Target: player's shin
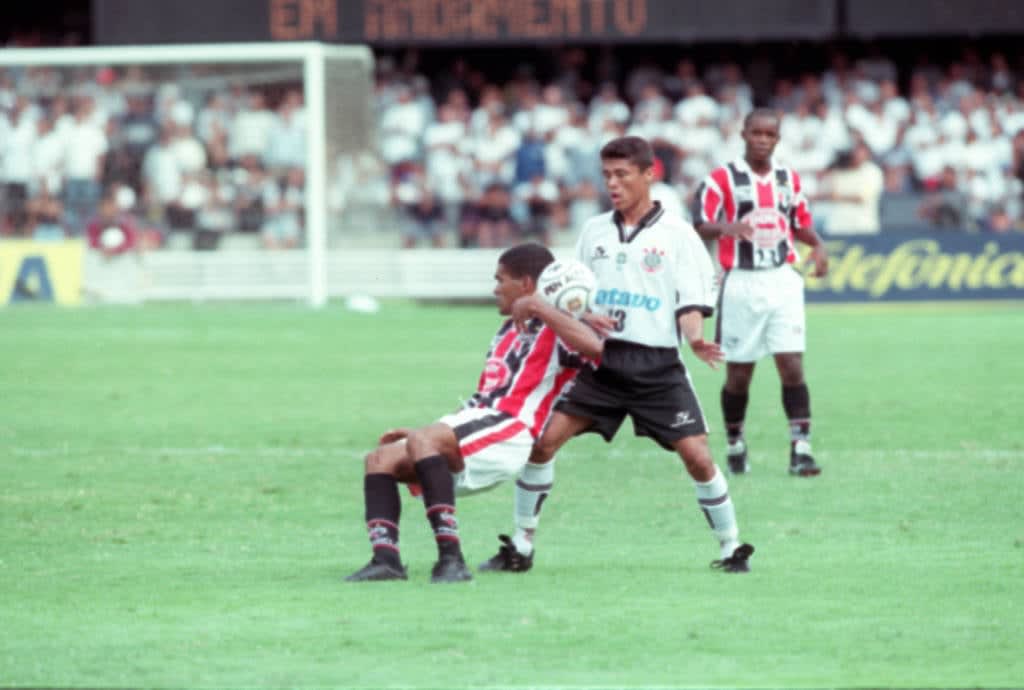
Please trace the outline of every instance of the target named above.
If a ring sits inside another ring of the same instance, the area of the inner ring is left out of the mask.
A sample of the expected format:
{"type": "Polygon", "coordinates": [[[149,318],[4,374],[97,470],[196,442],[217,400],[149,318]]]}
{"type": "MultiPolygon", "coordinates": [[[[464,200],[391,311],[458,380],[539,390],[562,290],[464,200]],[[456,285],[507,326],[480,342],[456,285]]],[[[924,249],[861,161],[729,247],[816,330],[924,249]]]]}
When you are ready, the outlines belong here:
{"type": "Polygon", "coordinates": [[[723,387],[721,394],[721,404],[727,435],[727,439],[730,444],[734,443],[742,438],[746,410],[748,402],[748,394],[737,394],[729,391],[723,387]]]}
{"type": "Polygon", "coordinates": [[[369,537],[374,556],[374,560],[394,566],[400,570],[401,564],[399,549],[399,524],[401,509],[401,501],[396,480],[391,474],[375,473],[364,476],[365,515],[369,537]]]}
{"type": "Polygon", "coordinates": [[[785,412],[789,423],[791,441],[794,445],[797,441],[805,441],[809,442],[811,417],[809,390],[805,383],[797,386],[782,386],[782,399],[785,412]]]}
{"type": "Polygon", "coordinates": [[[704,482],[694,481],[698,503],[720,545],[722,557],[727,559],[739,545],[738,536],[738,527],[733,504],[729,495],[727,482],[724,475],[716,466],[714,475],[711,480],[704,482]]]}
{"type": "Polygon", "coordinates": [[[527,556],[533,552],[533,537],[538,524],[541,509],[553,486],[554,474],[554,460],[544,463],[526,463],[516,483],[515,492],[515,532],[513,536],[513,542],[518,552],[527,556]]]}
{"type": "Polygon", "coordinates": [[[454,483],[444,456],[436,455],[419,460],[414,464],[419,483],[422,487],[427,517],[433,530],[438,547],[439,557],[456,556],[462,558],[458,526],[455,514],[455,506],[454,483]]]}

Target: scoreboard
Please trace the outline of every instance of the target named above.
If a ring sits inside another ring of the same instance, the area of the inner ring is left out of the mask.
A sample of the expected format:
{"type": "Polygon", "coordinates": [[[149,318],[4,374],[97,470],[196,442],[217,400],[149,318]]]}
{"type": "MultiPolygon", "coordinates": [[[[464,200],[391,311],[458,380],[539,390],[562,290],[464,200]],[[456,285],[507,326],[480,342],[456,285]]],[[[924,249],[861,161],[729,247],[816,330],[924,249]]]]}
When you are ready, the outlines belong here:
{"type": "Polygon", "coordinates": [[[515,0],[181,0],[153,3],[130,0],[93,0],[94,41],[107,45],[129,44],[257,41],[316,41],[381,45],[474,45],[558,43],[624,43],[774,39],[826,39],[835,33],[836,0],[774,0],[765,3],[746,0],[515,0]]]}

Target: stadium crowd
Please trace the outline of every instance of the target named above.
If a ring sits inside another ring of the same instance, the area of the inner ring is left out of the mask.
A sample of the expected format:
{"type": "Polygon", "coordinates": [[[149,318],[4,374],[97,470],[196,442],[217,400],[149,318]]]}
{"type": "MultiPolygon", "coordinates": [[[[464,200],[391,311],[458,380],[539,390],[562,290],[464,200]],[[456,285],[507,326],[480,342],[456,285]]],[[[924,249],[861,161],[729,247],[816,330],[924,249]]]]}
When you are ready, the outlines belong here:
{"type": "MultiPolygon", "coordinates": [[[[391,209],[406,245],[504,246],[528,237],[552,244],[558,234],[605,207],[597,151],[609,139],[626,134],[645,136],[658,154],[656,197],[686,213],[690,192],[713,166],[740,155],[742,118],[757,102],[780,111],[782,138],[776,156],[801,172],[821,229],[831,233],[874,233],[883,228],[929,225],[970,231],[1001,232],[1021,229],[1024,170],[1024,80],[1018,80],[1002,52],[981,55],[971,50],[944,65],[926,61],[904,70],[880,54],[854,59],[836,50],[826,69],[762,80],[758,63],[678,61],[670,67],[638,60],[611,70],[588,64],[594,54],[568,48],[552,78],[536,78],[526,65],[508,79],[495,80],[460,57],[427,78],[415,59],[380,56],[376,75],[377,149],[362,183],[351,191],[353,203],[391,209]]],[[[176,230],[189,235],[195,247],[215,247],[222,235],[247,234],[271,249],[299,246],[303,239],[305,124],[303,99],[298,84],[267,86],[212,82],[205,90],[184,89],[173,79],[138,67],[69,70],[46,68],[0,70],[0,233],[46,239],[84,235],[100,247],[102,230],[115,218],[127,234],[117,249],[162,247],[176,230]]]]}

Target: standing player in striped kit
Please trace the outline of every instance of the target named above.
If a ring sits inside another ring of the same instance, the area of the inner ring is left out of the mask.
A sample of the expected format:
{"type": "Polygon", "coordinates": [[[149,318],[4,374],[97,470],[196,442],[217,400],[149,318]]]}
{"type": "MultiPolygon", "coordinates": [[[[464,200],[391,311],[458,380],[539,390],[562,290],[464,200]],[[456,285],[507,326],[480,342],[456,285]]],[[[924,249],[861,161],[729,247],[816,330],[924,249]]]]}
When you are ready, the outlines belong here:
{"type": "MultiPolygon", "coordinates": [[[[555,452],[573,436],[586,432],[598,433],[609,443],[627,416],[631,418],[635,434],[648,437],[680,457],[694,484],[697,501],[717,541],[719,556],[711,566],[728,573],[747,573],[753,546],[741,543],[735,513],[724,474],[715,465],[708,446],[706,421],[678,349],[682,339],[697,358],[714,367],[723,357],[719,346],[703,339],[703,319],[713,312],[714,269],[705,247],[691,225],[650,198],[654,157],[648,141],[631,135],[610,141],[601,150],[602,173],[615,210],[587,220],[576,243],[577,258],[592,269],[599,281],[591,324],[609,329],[599,368],[583,370],[559,402],[516,486],[514,536],[502,535],[498,553],[481,566],[481,570],[523,572],[531,568],[534,555],[533,535],[537,527],[540,509],[553,484],[555,452]]],[[[513,318],[521,318],[520,309],[529,305],[516,305],[513,318]]]]}
{"type": "Polygon", "coordinates": [[[537,277],[554,258],[548,248],[532,243],[510,248],[499,257],[494,292],[500,314],[510,316],[514,305],[529,310],[533,318],[517,323],[508,318],[495,335],[475,392],[462,409],[430,425],[415,429],[397,429],[384,433],[377,448],[366,456],[364,481],[365,515],[373,554],[372,561],[346,579],[350,581],[400,580],[408,579],[398,551],[398,528],[401,506],[397,483],[418,484],[423,494],[427,517],[434,531],[440,557],[432,570],[432,582],[456,582],[472,579],[462,556],[455,512],[455,496],[476,493],[518,476],[529,458],[531,448],[547,422],[556,399],[581,367],[588,368],[601,354],[603,342],[591,328],[535,296],[537,277]]]}
{"type": "Polygon", "coordinates": [[[721,393],[721,404],[727,432],[729,468],[735,474],[746,473],[749,467],[743,430],[750,383],[757,360],[772,353],[782,383],[782,401],[790,426],[790,474],[805,477],[816,476],[822,471],[813,458],[810,442],[810,396],[804,377],[805,323],[803,282],[792,266],[796,259],[794,239],[810,245],[815,276],[825,276],[829,267],[825,247],[813,229],[808,203],[802,192],[800,178],[794,170],[773,164],[772,155],[779,140],[780,118],[773,110],[756,109],[746,117],[742,134],[745,144],[745,157],[715,169],[700,185],[695,197],[694,224],[703,239],[718,239],[719,261],[723,269],[716,336],[724,352],[727,365],[726,380],[721,393]]]}

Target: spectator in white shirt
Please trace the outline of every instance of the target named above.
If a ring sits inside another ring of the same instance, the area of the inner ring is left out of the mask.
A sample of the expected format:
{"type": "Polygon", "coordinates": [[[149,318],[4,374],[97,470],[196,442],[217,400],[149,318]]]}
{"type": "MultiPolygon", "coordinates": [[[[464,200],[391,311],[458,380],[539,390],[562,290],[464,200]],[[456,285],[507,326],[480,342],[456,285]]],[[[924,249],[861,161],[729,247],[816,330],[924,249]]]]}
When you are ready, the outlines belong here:
{"type": "Polygon", "coordinates": [[[54,128],[52,120],[48,117],[41,117],[37,123],[37,136],[32,149],[33,181],[31,192],[34,195],[45,189],[51,195],[58,196],[61,192],[63,184],[63,173],[65,149],[64,141],[54,128]]]}
{"type": "Polygon", "coordinates": [[[491,113],[488,130],[473,141],[473,159],[480,186],[485,187],[495,183],[506,186],[510,185],[514,179],[515,155],[521,143],[521,135],[516,129],[508,124],[503,114],[499,111],[491,113]]]}
{"type": "Polygon", "coordinates": [[[426,178],[432,191],[438,196],[445,208],[445,216],[449,221],[454,222],[457,210],[464,200],[464,192],[461,180],[467,171],[468,161],[461,149],[466,136],[466,124],[459,119],[459,113],[455,106],[445,103],[438,110],[438,120],[427,127],[423,140],[426,156],[426,178]]]}
{"type": "Polygon", "coordinates": [[[233,159],[238,160],[246,156],[256,156],[262,163],[263,155],[266,150],[270,134],[276,123],[277,116],[266,107],[265,100],[262,94],[258,92],[252,92],[249,96],[247,106],[238,112],[232,121],[229,136],[229,153],[233,159]]]}
{"type": "Polygon", "coordinates": [[[96,124],[93,116],[95,108],[91,98],[82,98],[76,108],[74,124],[64,157],[65,169],[65,208],[67,228],[72,235],[79,235],[85,229],[85,224],[95,213],[101,194],[101,177],[104,157],[108,150],[108,139],[105,131],[96,124]]]}
{"type": "Polygon", "coordinates": [[[828,201],[825,229],[831,234],[877,234],[880,230],[879,202],[884,188],[884,176],[881,168],[872,161],[871,152],[865,143],[858,142],[845,161],[827,175],[822,187],[825,195],[818,197],[828,201]]]}
{"type": "Polygon", "coordinates": [[[305,162],[306,132],[305,115],[301,93],[291,89],[285,96],[277,111],[277,115],[268,137],[267,148],[264,157],[269,170],[283,170],[296,167],[303,167],[305,162]]]}
{"type": "Polygon", "coordinates": [[[605,82],[589,105],[589,112],[588,125],[591,132],[597,133],[602,131],[605,120],[611,120],[621,125],[623,125],[629,121],[631,114],[629,107],[619,97],[617,86],[612,82],[605,82]]]}
{"type": "Polygon", "coordinates": [[[28,100],[23,97],[17,99],[7,131],[1,132],[0,145],[0,177],[3,181],[0,203],[3,213],[0,223],[16,230],[24,230],[28,219],[26,206],[29,196],[30,185],[33,179],[33,168],[32,153],[35,145],[37,127],[30,111],[28,100]]]}
{"type": "Polygon", "coordinates": [[[167,219],[170,226],[178,224],[169,221],[174,220],[176,208],[180,205],[180,200],[183,188],[183,180],[178,160],[173,151],[174,134],[171,127],[165,127],[158,142],[147,151],[142,164],[143,198],[151,210],[152,215],[162,220],[167,219]]]}

